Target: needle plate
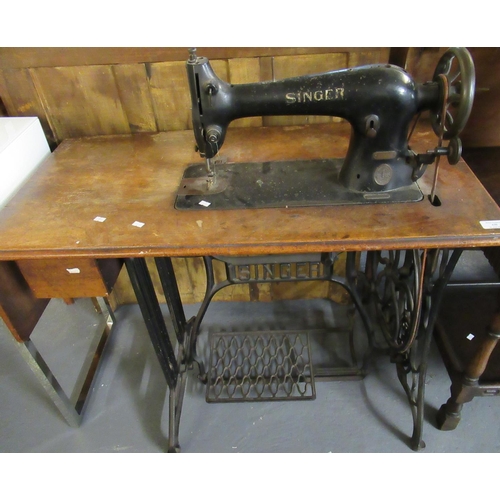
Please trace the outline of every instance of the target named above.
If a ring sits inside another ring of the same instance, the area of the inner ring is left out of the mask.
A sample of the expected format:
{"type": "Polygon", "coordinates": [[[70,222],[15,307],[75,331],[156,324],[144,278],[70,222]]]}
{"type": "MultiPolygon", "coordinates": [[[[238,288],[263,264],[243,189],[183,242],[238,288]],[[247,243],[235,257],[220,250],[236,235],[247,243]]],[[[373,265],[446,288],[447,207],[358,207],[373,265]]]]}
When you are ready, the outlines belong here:
{"type": "Polygon", "coordinates": [[[343,159],[329,159],[327,160],[305,160],[243,163],[226,163],[215,166],[216,179],[213,183],[213,188],[207,187],[205,164],[190,165],[185,171],[176,199],[175,208],[181,210],[211,210],[253,208],[278,208],[291,207],[410,202],[417,202],[424,198],[416,182],[410,186],[385,192],[362,193],[349,190],[337,182],[343,159]]]}

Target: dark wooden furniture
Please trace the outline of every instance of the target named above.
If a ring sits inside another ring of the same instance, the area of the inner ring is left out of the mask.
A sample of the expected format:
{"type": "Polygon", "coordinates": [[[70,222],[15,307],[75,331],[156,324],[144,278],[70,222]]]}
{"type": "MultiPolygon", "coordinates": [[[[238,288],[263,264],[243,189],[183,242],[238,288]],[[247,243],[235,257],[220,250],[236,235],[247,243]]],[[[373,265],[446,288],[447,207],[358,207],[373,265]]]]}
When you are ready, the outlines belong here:
{"type": "MultiPolygon", "coordinates": [[[[145,258],[155,258],[173,320],[176,335],[181,345],[190,327],[183,315],[170,258],[178,256],[246,256],[330,252],[361,252],[383,250],[404,250],[421,252],[423,275],[428,286],[427,296],[432,303],[428,328],[420,320],[418,342],[423,355],[416,364],[408,366],[408,352],[399,353],[398,372],[403,381],[407,367],[417,379],[416,392],[405,385],[414,418],[413,449],[422,447],[423,404],[426,360],[425,355],[445,278],[431,283],[424,264],[437,249],[447,249],[453,252],[448,267],[453,268],[460,252],[453,249],[496,246],[500,237],[500,229],[484,229],[479,221],[500,219],[500,210],[463,161],[451,168],[444,159],[440,164],[439,206],[432,205],[427,198],[432,184],[432,167],[424,176],[420,185],[425,197],[418,203],[257,209],[180,211],[174,209],[175,196],[185,168],[200,159],[193,149],[192,131],[181,131],[152,134],[68,139],[62,143],[0,214],[0,261],[15,262],[29,274],[31,265],[46,269],[52,277],[60,277],[57,261],[76,259],[93,269],[91,262],[105,262],[109,259],[124,259],[151,337],[170,390],[170,445],[176,450],[183,388],[188,362],[177,356],[170,342],[145,262],[145,258]],[[106,218],[105,222],[95,222],[97,216],[106,218]]],[[[345,122],[313,125],[229,130],[223,154],[232,162],[344,157],[351,131],[345,122]]],[[[434,137],[428,128],[417,128],[412,139],[412,148],[421,151],[434,147],[434,137]]]]}
{"type": "MultiPolygon", "coordinates": [[[[442,317],[436,328],[435,337],[451,380],[450,397],[446,403],[442,405],[437,415],[437,427],[442,430],[453,430],[459,425],[464,404],[479,396],[493,396],[500,395],[500,352],[496,346],[500,337],[500,301],[498,286],[484,287],[489,283],[471,284],[449,292],[442,317]]],[[[500,171],[498,167],[500,159],[500,148],[496,147],[467,148],[464,152],[464,156],[472,170],[496,202],[500,204],[500,171]]],[[[484,248],[484,253],[500,282],[500,252],[498,248],[484,248]]]]}
{"type": "Polygon", "coordinates": [[[444,361],[451,380],[450,397],[446,403],[442,405],[437,414],[437,427],[442,430],[454,430],[460,422],[463,405],[480,396],[488,397],[500,395],[500,351],[496,348],[500,335],[500,316],[498,312],[498,289],[487,289],[477,286],[451,288],[443,298],[443,307],[435,333],[436,342],[444,361]]]}

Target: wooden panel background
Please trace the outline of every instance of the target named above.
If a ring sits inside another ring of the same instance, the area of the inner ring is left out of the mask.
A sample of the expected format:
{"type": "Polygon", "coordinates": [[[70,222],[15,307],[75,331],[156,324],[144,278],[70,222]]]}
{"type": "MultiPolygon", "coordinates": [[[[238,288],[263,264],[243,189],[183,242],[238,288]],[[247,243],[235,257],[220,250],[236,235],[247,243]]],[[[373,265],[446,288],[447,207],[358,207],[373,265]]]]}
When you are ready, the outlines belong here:
{"type": "MultiPolygon", "coordinates": [[[[187,48],[0,48],[0,116],[38,116],[52,149],[65,139],[72,137],[117,134],[132,134],[191,129],[190,101],[185,72],[185,62],[188,56],[187,48]]],[[[209,58],[217,74],[230,83],[263,81],[373,63],[385,63],[394,60],[403,61],[409,73],[419,81],[431,79],[435,66],[444,49],[423,49],[355,48],[241,48],[198,48],[198,54],[209,58]]],[[[471,49],[476,65],[478,87],[483,89],[477,95],[470,123],[463,135],[464,146],[500,145],[496,116],[500,107],[499,71],[500,65],[499,49],[471,49]]],[[[339,301],[347,300],[345,293],[339,287],[324,283],[245,285],[229,287],[216,296],[216,300],[264,300],[309,296],[327,296],[339,301]]],[[[203,298],[205,278],[201,259],[173,259],[183,300],[187,302],[199,302],[203,298]]],[[[240,119],[232,123],[231,127],[251,127],[313,123],[338,119],[326,117],[265,117],[240,119]]],[[[115,287],[118,303],[135,301],[126,273],[122,272],[115,287]]],[[[162,295],[158,279],[153,268],[156,290],[162,295]]],[[[223,269],[218,266],[217,275],[222,276],[223,269]]]]}
{"type": "MultiPolygon", "coordinates": [[[[5,116],[38,116],[52,148],[68,137],[140,133],[191,129],[190,101],[185,68],[188,50],[179,48],[37,48],[0,48],[0,97],[5,116]]],[[[243,83],[268,80],[353,66],[365,63],[387,62],[389,55],[388,48],[316,48],[299,49],[285,48],[198,48],[198,54],[207,56],[219,77],[231,83],[243,83]]],[[[329,120],[329,118],[299,117],[276,118],[268,117],[265,122],[262,118],[237,119],[231,126],[252,126],[292,124],[329,120]]]]}
{"type": "MultiPolygon", "coordinates": [[[[132,134],[191,129],[190,100],[185,71],[185,62],[188,56],[188,48],[0,48],[0,112],[4,116],[38,116],[52,149],[66,138],[115,134],[132,134]]],[[[199,48],[197,53],[208,57],[217,75],[230,83],[243,83],[276,79],[304,74],[320,72],[371,63],[386,63],[389,57],[389,48],[245,48],[199,48]]],[[[329,297],[342,303],[348,300],[346,293],[337,284],[313,283],[274,283],[230,286],[218,293],[214,300],[268,300],[307,297],[329,297]]],[[[202,301],[205,288],[205,274],[201,258],[173,259],[183,302],[190,303],[202,301]]],[[[252,127],[312,123],[333,120],[327,117],[254,117],[236,120],[231,127],[252,127]]],[[[118,303],[128,303],[136,301],[125,271],[121,272],[115,287],[115,297],[118,303]]],[[[148,261],[158,295],[164,300],[160,283],[153,262],[148,261]]],[[[217,280],[224,279],[224,269],[222,263],[215,263],[217,280]]]]}

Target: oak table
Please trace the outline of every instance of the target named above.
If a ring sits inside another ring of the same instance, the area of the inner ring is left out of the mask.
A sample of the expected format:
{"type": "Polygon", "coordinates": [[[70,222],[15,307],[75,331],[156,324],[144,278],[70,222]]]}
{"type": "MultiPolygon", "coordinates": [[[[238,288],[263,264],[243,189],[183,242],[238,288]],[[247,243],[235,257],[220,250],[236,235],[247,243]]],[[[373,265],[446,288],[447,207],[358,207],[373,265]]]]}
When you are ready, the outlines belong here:
{"type": "MultiPolygon", "coordinates": [[[[500,220],[500,210],[462,159],[455,167],[441,159],[437,194],[439,203],[429,202],[434,167],[429,167],[419,183],[424,198],[420,202],[300,207],[291,204],[276,208],[257,208],[176,210],[176,196],[187,165],[200,163],[191,131],[68,139],[64,141],[0,213],[0,261],[25,298],[3,309],[3,319],[11,320],[21,306],[31,313],[35,322],[45,296],[79,296],[78,290],[89,289],[89,295],[108,290],[123,259],[170,391],[169,442],[171,451],[179,450],[178,431],[187,371],[199,360],[196,354],[196,338],[203,315],[218,285],[210,282],[199,316],[186,321],[170,258],[175,257],[202,256],[207,267],[207,282],[211,281],[210,267],[213,258],[222,258],[230,275],[222,286],[251,279],[258,283],[261,277],[240,272],[274,261],[296,266],[292,279],[300,279],[297,262],[320,262],[322,270],[309,278],[334,280],[346,287],[361,314],[370,339],[374,328],[381,328],[413,412],[414,425],[412,449],[422,448],[423,407],[427,354],[442,291],[463,249],[498,246],[500,229],[494,221],[485,227],[480,222],[500,220]],[[145,258],[154,258],[172,318],[178,345],[172,346],[146,264],[145,258]],[[332,258],[343,252],[348,253],[345,277],[331,274],[332,258]],[[360,253],[367,257],[365,269],[358,267],[360,253]],[[365,305],[367,296],[373,306],[373,315],[365,305]],[[44,283],[35,283],[37,276],[43,276],[44,283]],[[68,272],[77,267],[80,273],[68,272]]],[[[222,153],[227,163],[343,158],[348,147],[350,128],[345,122],[303,126],[260,128],[230,128],[222,153]]],[[[418,127],[410,140],[413,151],[424,152],[436,146],[436,139],[429,127],[418,127]]],[[[18,342],[28,341],[31,328],[17,334],[18,342]]],[[[7,303],[5,289],[0,303],[7,303]]]]}

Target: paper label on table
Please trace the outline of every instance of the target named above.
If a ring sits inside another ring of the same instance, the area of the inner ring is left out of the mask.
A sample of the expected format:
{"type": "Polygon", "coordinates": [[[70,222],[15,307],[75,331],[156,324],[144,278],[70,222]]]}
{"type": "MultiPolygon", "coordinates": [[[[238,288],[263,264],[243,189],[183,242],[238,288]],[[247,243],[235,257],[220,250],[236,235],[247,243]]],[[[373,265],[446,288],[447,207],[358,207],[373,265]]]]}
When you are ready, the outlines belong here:
{"type": "Polygon", "coordinates": [[[78,274],[80,273],[80,269],[78,268],[70,268],[66,269],[68,273],[73,274],[78,274]]]}
{"type": "Polygon", "coordinates": [[[201,205],[205,207],[207,207],[211,205],[211,203],[204,200],[203,200],[199,202],[199,205],[201,205]]]}
{"type": "Polygon", "coordinates": [[[499,229],[500,227],[500,220],[492,220],[490,221],[480,221],[481,226],[485,229],[499,229]]]}
{"type": "Polygon", "coordinates": [[[97,222],[103,222],[107,219],[104,217],[98,216],[93,219],[93,220],[97,222]]]}
{"type": "Polygon", "coordinates": [[[139,221],[135,221],[132,225],[136,227],[142,228],[145,224],[145,223],[139,221]]]}

